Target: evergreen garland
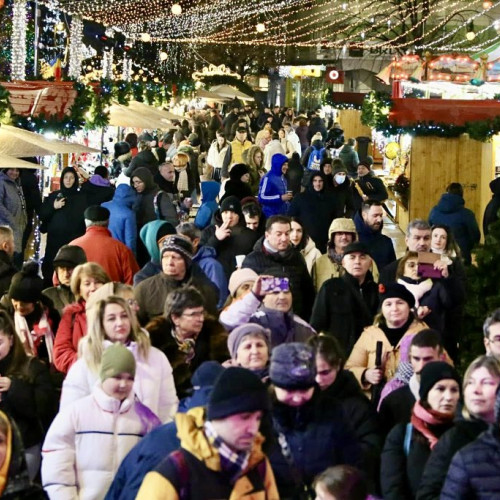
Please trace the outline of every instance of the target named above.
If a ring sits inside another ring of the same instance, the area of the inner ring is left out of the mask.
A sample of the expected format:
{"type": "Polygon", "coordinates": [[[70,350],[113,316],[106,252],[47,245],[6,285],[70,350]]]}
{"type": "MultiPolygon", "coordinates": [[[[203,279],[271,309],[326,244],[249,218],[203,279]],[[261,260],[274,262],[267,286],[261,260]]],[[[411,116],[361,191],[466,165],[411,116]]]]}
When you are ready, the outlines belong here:
{"type": "Polygon", "coordinates": [[[390,110],[392,106],[392,100],[388,94],[384,92],[377,92],[371,91],[365,98],[362,107],[361,118],[361,122],[366,125],[379,131],[383,131],[390,126],[388,118],[390,110]]]}
{"type": "Polygon", "coordinates": [[[9,91],[0,85],[0,122],[8,124],[11,122],[11,118],[13,113],[13,110],[10,104],[9,99],[10,94],[9,91]]]}
{"type": "Polygon", "coordinates": [[[340,110],[348,110],[352,109],[357,110],[362,110],[362,105],[346,102],[338,102],[334,100],[334,90],[330,88],[325,91],[323,97],[323,101],[322,99],[324,105],[328,105],[335,109],[340,110]]]}

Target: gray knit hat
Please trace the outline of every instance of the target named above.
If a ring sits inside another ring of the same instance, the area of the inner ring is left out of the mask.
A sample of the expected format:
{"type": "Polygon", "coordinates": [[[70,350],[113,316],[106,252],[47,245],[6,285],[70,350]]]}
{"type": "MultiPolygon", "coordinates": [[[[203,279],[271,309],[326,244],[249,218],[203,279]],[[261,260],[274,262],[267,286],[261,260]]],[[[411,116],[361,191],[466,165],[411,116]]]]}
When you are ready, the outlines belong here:
{"type": "Polygon", "coordinates": [[[312,347],[302,343],[296,342],[279,345],[273,348],[272,353],[269,372],[271,383],[277,387],[289,390],[302,390],[311,388],[315,385],[316,369],[315,356],[312,347]]]}
{"type": "Polygon", "coordinates": [[[173,251],[179,253],[183,257],[188,267],[191,263],[193,255],[193,248],[191,242],[186,238],[180,235],[169,235],[165,238],[164,238],[161,244],[160,258],[162,258],[164,253],[167,251],[173,251]]]}
{"type": "Polygon", "coordinates": [[[262,337],[265,341],[268,347],[269,352],[271,351],[271,347],[270,340],[271,332],[267,329],[256,323],[249,323],[240,326],[232,330],[229,336],[227,341],[228,349],[230,353],[232,359],[235,359],[236,357],[239,346],[245,337],[251,334],[258,335],[262,337]]]}

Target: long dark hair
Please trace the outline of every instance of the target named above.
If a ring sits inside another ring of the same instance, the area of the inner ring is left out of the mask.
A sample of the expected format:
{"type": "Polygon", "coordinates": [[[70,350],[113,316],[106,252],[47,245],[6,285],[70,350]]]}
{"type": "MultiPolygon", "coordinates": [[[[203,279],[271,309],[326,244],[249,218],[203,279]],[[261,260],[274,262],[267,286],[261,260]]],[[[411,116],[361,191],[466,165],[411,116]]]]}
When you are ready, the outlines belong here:
{"type": "Polygon", "coordinates": [[[12,340],[12,345],[10,351],[12,354],[12,358],[10,364],[8,365],[6,373],[2,373],[2,376],[7,375],[15,375],[18,377],[27,377],[26,368],[29,358],[25,351],[21,341],[15,330],[15,327],[9,315],[4,311],[0,309],[0,332],[10,340],[12,340]]]}
{"type": "Polygon", "coordinates": [[[300,219],[298,217],[292,216],[290,219],[290,226],[292,222],[294,222],[300,225],[302,229],[303,233],[303,235],[301,241],[297,247],[294,247],[295,249],[300,251],[304,249],[306,246],[309,239],[309,236],[307,231],[304,225],[300,219]]]}

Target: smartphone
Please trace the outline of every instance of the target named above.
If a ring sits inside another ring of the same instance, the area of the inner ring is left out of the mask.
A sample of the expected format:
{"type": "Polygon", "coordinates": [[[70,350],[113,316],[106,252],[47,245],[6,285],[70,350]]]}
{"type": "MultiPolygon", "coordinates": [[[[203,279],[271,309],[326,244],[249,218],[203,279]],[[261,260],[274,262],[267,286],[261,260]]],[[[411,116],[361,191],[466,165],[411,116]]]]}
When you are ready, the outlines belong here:
{"type": "Polygon", "coordinates": [[[65,198],[63,194],[64,193],[59,192],[56,197],[57,198],[55,199],[59,201],[64,199],[65,198]]]}
{"type": "Polygon", "coordinates": [[[272,277],[268,278],[263,278],[261,282],[261,291],[264,293],[278,293],[281,291],[287,292],[290,291],[289,280],[288,278],[283,278],[272,277]]]}

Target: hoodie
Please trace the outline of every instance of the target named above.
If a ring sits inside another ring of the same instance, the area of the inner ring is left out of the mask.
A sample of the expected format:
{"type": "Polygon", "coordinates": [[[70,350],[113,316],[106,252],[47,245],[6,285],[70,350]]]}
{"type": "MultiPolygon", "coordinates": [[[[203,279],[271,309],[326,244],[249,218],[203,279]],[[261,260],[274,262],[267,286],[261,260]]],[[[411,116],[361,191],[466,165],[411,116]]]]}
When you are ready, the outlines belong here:
{"type": "Polygon", "coordinates": [[[276,154],[272,157],[271,164],[271,170],[260,180],[258,199],[262,207],[264,215],[268,218],[274,215],[287,214],[290,204],[282,200],[282,195],[286,194],[288,188],[287,179],[282,173],[282,167],[285,162],[288,162],[288,158],[283,154],[276,154]]]}
{"type": "Polygon", "coordinates": [[[483,232],[485,236],[489,233],[489,225],[498,220],[498,212],[500,208],[500,177],[491,181],[489,185],[491,191],[493,195],[492,198],[486,207],[483,218],[483,232]]]}
{"type": "Polygon", "coordinates": [[[249,174],[249,169],[247,165],[240,163],[242,164],[237,164],[232,167],[229,173],[229,179],[226,183],[224,187],[224,196],[220,200],[220,204],[222,201],[230,196],[236,196],[240,201],[245,198],[252,196],[252,192],[249,183],[241,181],[241,177],[246,174],[249,174]]]}
{"type": "Polygon", "coordinates": [[[471,263],[471,251],[475,245],[479,242],[481,235],[473,212],[465,207],[465,202],[462,196],[450,193],[444,193],[436,206],[433,207],[429,215],[429,222],[431,225],[440,224],[448,226],[461,250],[464,261],[467,263],[471,263]]]}
{"type": "Polygon", "coordinates": [[[109,224],[108,228],[114,238],[120,241],[130,248],[135,254],[137,242],[137,228],[135,211],[133,209],[135,203],[137,199],[137,193],[131,186],[124,184],[120,184],[116,189],[112,200],[101,204],[101,205],[109,210],[110,214],[109,224]]]}
{"type": "Polygon", "coordinates": [[[219,299],[217,306],[220,310],[223,307],[228,295],[228,281],[223,266],[217,259],[217,254],[214,248],[207,246],[202,246],[198,248],[197,252],[193,257],[193,262],[197,263],[207,277],[219,290],[219,299]]]}
{"type": "Polygon", "coordinates": [[[216,200],[220,189],[220,184],[215,181],[203,181],[201,184],[202,202],[194,221],[195,226],[202,230],[206,227],[209,226],[213,215],[218,209],[218,204],[216,200]]]}

